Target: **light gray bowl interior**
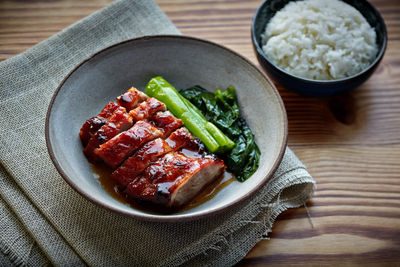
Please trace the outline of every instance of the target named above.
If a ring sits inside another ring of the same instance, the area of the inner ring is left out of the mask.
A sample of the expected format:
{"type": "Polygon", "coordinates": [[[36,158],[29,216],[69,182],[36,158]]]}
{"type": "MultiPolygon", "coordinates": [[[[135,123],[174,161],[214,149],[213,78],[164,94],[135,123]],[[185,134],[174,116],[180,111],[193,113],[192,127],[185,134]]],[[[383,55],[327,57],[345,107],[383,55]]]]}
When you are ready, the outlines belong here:
{"type": "Polygon", "coordinates": [[[80,193],[104,207],[126,214],[152,220],[172,220],[199,217],[222,210],[247,197],[264,183],[281,158],[286,142],[286,115],[278,93],[261,73],[245,59],[217,45],[191,38],[167,36],[160,36],[149,38],[141,38],[122,43],[102,51],[86,61],[73,71],[60,87],[49,110],[47,125],[48,142],[53,159],[64,178],[80,193]],[[82,152],[83,148],[78,136],[80,128],[87,119],[96,115],[108,102],[113,100],[131,86],[144,90],[149,79],[158,75],[162,76],[179,90],[195,85],[200,85],[211,90],[222,89],[232,85],[236,88],[242,112],[254,133],[262,154],[259,170],[244,183],[232,182],[213,198],[198,207],[179,213],[168,215],[157,215],[134,209],[116,200],[105,191],[97,180],[82,152]]]}

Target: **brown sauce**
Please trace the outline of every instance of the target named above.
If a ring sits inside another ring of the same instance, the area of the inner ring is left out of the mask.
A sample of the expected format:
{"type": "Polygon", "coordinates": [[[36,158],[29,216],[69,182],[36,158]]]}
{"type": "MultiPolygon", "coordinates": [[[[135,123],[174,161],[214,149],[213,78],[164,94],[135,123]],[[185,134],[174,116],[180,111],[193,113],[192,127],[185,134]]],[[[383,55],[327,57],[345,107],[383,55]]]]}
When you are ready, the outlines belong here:
{"type": "Polygon", "coordinates": [[[205,187],[196,197],[180,209],[180,211],[185,211],[196,207],[213,198],[215,195],[232,182],[236,180],[236,179],[231,172],[225,171],[220,177],[210,184],[205,187]]]}
{"type": "Polygon", "coordinates": [[[195,198],[185,205],[179,209],[174,211],[168,210],[162,207],[155,206],[139,203],[132,201],[119,192],[117,184],[111,177],[112,170],[106,166],[96,165],[91,164],[93,173],[95,174],[95,177],[101,185],[112,197],[120,202],[133,208],[155,214],[166,214],[174,212],[175,213],[183,212],[196,207],[213,198],[215,195],[232,182],[236,180],[232,173],[225,171],[220,177],[210,184],[205,187],[195,198]]]}

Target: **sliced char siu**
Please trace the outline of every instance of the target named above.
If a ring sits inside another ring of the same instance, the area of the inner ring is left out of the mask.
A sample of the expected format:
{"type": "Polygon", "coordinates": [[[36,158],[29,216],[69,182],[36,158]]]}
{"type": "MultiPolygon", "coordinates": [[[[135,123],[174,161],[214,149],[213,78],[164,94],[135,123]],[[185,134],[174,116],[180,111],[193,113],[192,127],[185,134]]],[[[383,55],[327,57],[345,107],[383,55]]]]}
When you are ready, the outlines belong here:
{"type": "Polygon", "coordinates": [[[226,167],[223,161],[210,156],[206,157],[194,158],[189,157],[179,152],[170,152],[161,157],[147,168],[143,174],[139,176],[129,184],[124,191],[127,196],[133,199],[161,205],[168,207],[179,207],[186,203],[199,193],[204,186],[210,183],[221,175],[226,167]]]}
{"type": "Polygon", "coordinates": [[[84,147],[87,145],[90,139],[108,120],[119,106],[119,105],[114,102],[109,102],[98,115],[87,120],[83,125],[80,131],[79,135],[82,143],[84,147]]]}
{"type": "Polygon", "coordinates": [[[190,146],[190,142],[194,142],[195,138],[187,129],[183,127],[173,132],[166,140],[159,138],[149,142],[143,146],[133,155],[129,158],[116,170],[112,173],[111,178],[116,181],[120,185],[120,189],[124,189],[128,183],[129,183],[145,170],[145,168],[155,161],[161,156],[169,152],[178,150],[185,146],[190,146]]]}
{"type": "Polygon", "coordinates": [[[100,157],[103,161],[113,169],[117,168],[120,164],[134,152],[144,144],[158,137],[162,136],[162,132],[154,126],[148,122],[144,120],[135,123],[131,128],[126,131],[119,134],[108,141],[95,150],[95,154],[100,157]]]}
{"type": "Polygon", "coordinates": [[[132,126],[132,119],[126,111],[124,107],[119,106],[113,114],[105,124],[91,137],[86,147],[83,151],[90,162],[95,162],[99,160],[97,156],[94,152],[95,149],[115,136],[119,133],[128,129],[132,126]]]}
{"type": "Polygon", "coordinates": [[[221,175],[226,167],[223,161],[212,155],[207,154],[204,144],[190,133],[183,125],[182,121],[173,116],[166,108],[165,104],[154,98],[148,96],[132,86],[128,91],[117,98],[115,102],[108,103],[98,115],[86,121],[79,132],[82,143],[85,147],[84,152],[89,161],[94,163],[102,161],[114,170],[111,176],[119,185],[122,192],[130,198],[172,208],[180,207],[197,195],[203,188],[221,175]]]}
{"type": "Polygon", "coordinates": [[[109,102],[98,115],[87,120],[83,125],[80,131],[79,135],[82,143],[84,147],[86,147],[90,139],[108,120],[114,112],[119,106],[126,108],[127,112],[137,107],[138,104],[148,99],[147,95],[133,87],[132,87],[123,94],[116,99],[117,103],[113,102],[109,102]]]}
{"type": "Polygon", "coordinates": [[[182,120],[176,118],[171,112],[167,111],[163,112],[157,112],[154,116],[149,119],[151,123],[163,132],[163,136],[162,136],[164,139],[168,137],[173,131],[181,127],[183,124],[182,120]]]}
{"type": "Polygon", "coordinates": [[[116,100],[119,105],[126,108],[127,112],[137,107],[139,103],[140,103],[148,99],[148,96],[139,90],[134,87],[131,87],[131,88],[117,98],[116,100]]]}
{"type": "Polygon", "coordinates": [[[183,147],[186,147],[191,145],[191,143],[196,142],[196,138],[191,134],[187,128],[183,127],[176,130],[166,139],[165,140],[166,142],[173,150],[177,150],[183,147]]]}
{"type": "Polygon", "coordinates": [[[143,172],[146,167],[152,162],[162,155],[172,151],[172,149],[166,142],[166,141],[160,138],[158,138],[149,142],[140,148],[135,154],[130,157],[117,169],[112,173],[111,178],[119,183],[119,188],[122,190],[138,175],[143,172]]]}
{"type": "Polygon", "coordinates": [[[129,112],[129,115],[132,117],[134,121],[139,121],[150,117],[154,114],[159,111],[163,111],[167,110],[165,104],[156,99],[157,98],[149,98],[145,101],[141,103],[134,109],[129,112]]]}

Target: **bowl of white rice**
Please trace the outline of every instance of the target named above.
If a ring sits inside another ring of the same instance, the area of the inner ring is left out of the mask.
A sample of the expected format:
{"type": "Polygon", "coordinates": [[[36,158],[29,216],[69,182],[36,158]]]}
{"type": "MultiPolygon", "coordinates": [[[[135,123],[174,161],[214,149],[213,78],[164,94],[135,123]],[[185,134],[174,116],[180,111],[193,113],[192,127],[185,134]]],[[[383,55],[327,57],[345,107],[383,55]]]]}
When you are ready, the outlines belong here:
{"type": "Polygon", "coordinates": [[[289,90],[310,96],[327,96],[336,95],[348,91],[357,87],[369,78],[380,62],[386,49],[387,39],[386,26],[379,12],[366,0],[304,0],[300,1],[280,0],[266,0],[257,10],[252,23],[252,41],[258,60],[268,73],[284,87],[289,90]]]}

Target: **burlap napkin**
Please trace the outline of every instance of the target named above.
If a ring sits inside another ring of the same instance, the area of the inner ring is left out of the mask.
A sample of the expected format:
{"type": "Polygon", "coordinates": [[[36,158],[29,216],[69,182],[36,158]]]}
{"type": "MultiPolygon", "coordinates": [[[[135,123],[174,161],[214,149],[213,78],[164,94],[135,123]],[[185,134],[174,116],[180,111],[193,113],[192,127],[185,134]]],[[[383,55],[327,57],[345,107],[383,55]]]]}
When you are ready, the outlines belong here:
{"type": "Polygon", "coordinates": [[[46,148],[44,134],[45,116],[50,99],[59,83],[73,67],[92,54],[108,46],[126,39],[153,34],[179,34],[179,32],[155,3],[149,0],[120,0],[71,26],[20,55],[0,63],[0,210],[1,214],[0,223],[1,230],[0,241],[1,259],[0,264],[46,265],[50,264],[79,266],[87,264],[96,266],[127,265],[151,266],[156,265],[206,265],[225,266],[235,264],[261,239],[267,236],[277,215],[288,208],[301,206],[312,194],[315,183],[303,165],[288,148],[282,163],[271,181],[254,196],[229,211],[213,217],[191,222],[177,223],[160,223],[146,222],[112,213],[89,202],[69,187],[59,175],[50,160],[46,148]]]}

